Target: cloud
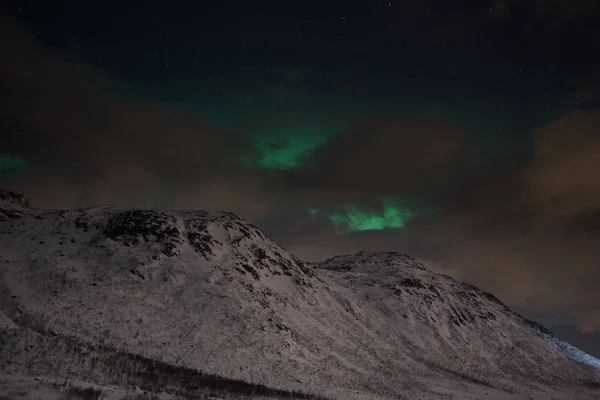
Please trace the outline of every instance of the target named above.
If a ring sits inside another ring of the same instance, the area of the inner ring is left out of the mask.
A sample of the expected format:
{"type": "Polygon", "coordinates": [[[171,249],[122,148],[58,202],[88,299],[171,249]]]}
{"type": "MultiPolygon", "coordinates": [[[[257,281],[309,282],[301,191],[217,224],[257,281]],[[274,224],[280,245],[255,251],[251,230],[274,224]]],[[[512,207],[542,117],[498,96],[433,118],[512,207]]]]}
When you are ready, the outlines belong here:
{"type": "Polygon", "coordinates": [[[317,192],[324,202],[331,201],[335,204],[346,204],[368,200],[379,202],[380,198],[431,186],[450,176],[453,166],[459,159],[459,153],[463,144],[463,139],[458,128],[449,123],[432,118],[418,117],[397,117],[395,118],[372,118],[354,122],[348,131],[333,137],[318,149],[307,162],[307,167],[295,174],[289,174],[290,182],[303,188],[317,192]]]}
{"type": "MultiPolygon", "coordinates": [[[[465,275],[496,291],[513,304],[524,305],[533,310],[550,313],[567,313],[575,317],[581,329],[586,332],[600,329],[600,293],[597,289],[600,282],[600,271],[597,267],[597,261],[600,257],[600,179],[597,173],[600,169],[600,139],[597,134],[600,123],[600,111],[576,111],[568,114],[548,124],[535,129],[532,138],[532,159],[526,167],[515,172],[508,188],[513,189],[499,196],[501,201],[490,201],[481,205],[485,215],[464,212],[477,221],[456,228],[454,233],[461,232],[454,247],[461,250],[452,252],[453,264],[461,264],[465,275]],[[501,276],[505,272],[511,281],[501,276]]],[[[482,185],[481,191],[492,190],[493,184],[482,185]]]]}
{"type": "Polygon", "coordinates": [[[434,233],[445,243],[438,251],[425,255],[441,261],[454,270],[456,275],[493,291],[510,304],[524,306],[534,311],[572,315],[584,332],[600,330],[600,293],[597,289],[600,282],[600,271],[597,267],[597,261],[600,257],[600,179],[597,173],[600,169],[600,139],[597,134],[600,123],[600,111],[576,111],[535,129],[531,138],[531,160],[521,168],[506,167],[505,171],[468,184],[470,178],[465,176],[461,188],[472,187],[456,197],[446,216],[430,221],[430,225],[414,226],[414,235],[424,238],[434,233]]]}
{"type": "Polygon", "coordinates": [[[453,268],[455,276],[485,288],[499,296],[504,301],[513,306],[520,306],[532,311],[554,315],[568,314],[573,316],[583,330],[600,330],[600,322],[597,313],[597,305],[600,301],[597,289],[599,278],[596,268],[596,261],[598,256],[597,241],[575,233],[558,232],[546,233],[528,228],[522,225],[516,225],[512,231],[505,231],[493,238],[481,238],[457,227],[443,234],[444,252],[443,262],[453,268]]]}
{"type": "Polygon", "coordinates": [[[600,271],[597,267],[597,261],[600,256],[600,179],[597,173],[600,169],[600,139],[597,134],[600,123],[600,111],[578,111],[569,114],[536,130],[533,137],[533,158],[531,163],[520,175],[522,190],[515,200],[515,208],[525,211],[529,218],[521,222],[519,229],[527,235],[519,241],[528,245],[528,253],[523,261],[529,261],[530,266],[522,266],[538,273],[534,276],[544,288],[543,303],[545,307],[557,309],[563,308],[575,316],[584,332],[600,330],[600,314],[597,306],[600,302],[600,291],[596,290],[600,282],[600,271]]]}
{"type": "Polygon", "coordinates": [[[242,153],[248,144],[243,138],[215,126],[193,113],[180,111],[166,104],[137,98],[124,86],[110,79],[100,70],[50,50],[34,40],[26,29],[8,17],[2,17],[0,25],[0,51],[12,61],[0,64],[0,88],[5,106],[0,109],[0,118],[3,128],[2,152],[13,154],[29,166],[19,174],[15,188],[29,194],[38,206],[76,206],[103,203],[122,205],[142,205],[162,197],[166,206],[172,200],[162,192],[171,190],[179,200],[182,196],[178,191],[196,194],[188,203],[177,201],[181,205],[215,205],[224,200],[223,204],[230,204],[230,198],[240,196],[213,183],[238,173],[234,154],[242,153]]]}
{"type": "Polygon", "coordinates": [[[526,188],[521,199],[524,204],[535,210],[537,217],[548,224],[560,224],[579,223],[600,212],[600,140],[598,129],[600,122],[600,112],[590,111],[586,112],[574,112],[548,125],[541,127],[535,132],[533,144],[533,164],[523,172],[523,178],[526,188]]]}
{"type": "Polygon", "coordinates": [[[62,58],[44,49],[35,42],[18,26],[8,21],[3,25],[2,38],[0,44],[3,52],[11,57],[11,63],[2,63],[2,91],[9,106],[2,109],[2,120],[9,126],[7,144],[21,153],[28,155],[32,162],[49,158],[71,167],[75,164],[85,170],[95,171],[122,161],[167,167],[174,170],[191,164],[198,167],[215,162],[215,158],[222,154],[226,143],[221,137],[223,133],[201,120],[190,115],[183,115],[165,105],[142,101],[134,101],[126,99],[122,90],[100,71],[76,61],[62,58]]]}
{"type": "MultiPolygon", "coordinates": [[[[4,16],[0,35],[0,49],[12,62],[0,64],[0,89],[9,106],[0,110],[1,123],[6,126],[3,144],[9,152],[20,157],[29,167],[19,177],[14,188],[29,194],[38,206],[65,207],[109,203],[121,206],[154,203],[165,206],[219,208],[227,207],[247,217],[264,217],[269,209],[273,213],[298,205],[303,207],[327,205],[344,206],[356,201],[377,201],[389,192],[408,189],[436,179],[458,153],[461,137],[456,128],[441,121],[424,118],[367,119],[353,122],[346,131],[340,132],[339,124],[328,117],[304,118],[300,125],[297,118],[288,116],[248,117],[226,130],[216,127],[199,116],[159,102],[136,98],[126,86],[112,80],[100,70],[51,50],[34,40],[27,30],[10,18],[4,16]],[[254,157],[264,164],[271,160],[293,164],[308,161],[317,169],[274,175],[260,168],[248,168],[240,162],[243,156],[254,157]],[[282,146],[288,146],[293,160],[281,160],[282,146]],[[256,142],[265,137],[267,142],[256,142]]],[[[297,78],[299,71],[292,71],[289,76],[297,78]]]]}

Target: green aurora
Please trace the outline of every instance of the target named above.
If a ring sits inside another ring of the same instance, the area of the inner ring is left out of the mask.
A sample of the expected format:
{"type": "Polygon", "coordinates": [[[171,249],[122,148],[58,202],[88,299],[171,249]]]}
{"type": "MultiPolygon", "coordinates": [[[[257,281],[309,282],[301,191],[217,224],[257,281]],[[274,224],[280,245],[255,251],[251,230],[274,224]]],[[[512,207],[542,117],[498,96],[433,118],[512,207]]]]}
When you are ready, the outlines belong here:
{"type": "Polygon", "coordinates": [[[242,157],[242,162],[247,166],[253,168],[260,168],[272,171],[284,171],[302,167],[313,152],[333,137],[339,134],[339,130],[325,127],[307,126],[302,127],[286,128],[264,130],[254,136],[252,140],[256,151],[256,155],[252,157],[247,156],[242,157]]]}
{"type": "Polygon", "coordinates": [[[316,220],[320,211],[320,209],[318,208],[310,208],[307,210],[311,217],[312,222],[313,221],[317,221],[316,220]]]}
{"type": "MultiPolygon", "coordinates": [[[[354,232],[371,231],[380,231],[390,229],[399,229],[405,227],[410,221],[419,216],[424,216],[429,215],[435,211],[432,207],[412,206],[414,202],[403,198],[385,197],[381,199],[381,206],[380,210],[366,209],[358,205],[347,206],[341,211],[332,212],[328,217],[335,227],[337,234],[349,234],[354,232]]],[[[316,207],[307,210],[314,222],[319,211],[316,207]]]]}
{"type": "Polygon", "coordinates": [[[23,159],[17,156],[6,154],[0,154],[0,171],[14,171],[23,169],[27,167],[27,165],[23,159]]]}
{"type": "Polygon", "coordinates": [[[349,233],[359,231],[378,231],[388,229],[396,229],[404,227],[410,219],[418,215],[407,207],[402,205],[390,198],[385,198],[381,200],[382,206],[381,212],[363,210],[357,206],[349,206],[345,208],[343,212],[335,212],[328,217],[335,226],[338,233],[349,233]]]}

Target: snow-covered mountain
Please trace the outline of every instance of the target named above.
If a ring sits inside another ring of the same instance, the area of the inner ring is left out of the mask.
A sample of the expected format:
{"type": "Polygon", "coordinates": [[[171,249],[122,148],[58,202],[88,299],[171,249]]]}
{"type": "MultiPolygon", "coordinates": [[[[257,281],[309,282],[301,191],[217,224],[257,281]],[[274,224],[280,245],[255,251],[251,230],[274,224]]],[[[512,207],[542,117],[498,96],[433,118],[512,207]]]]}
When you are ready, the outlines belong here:
{"type": "Polygon", "coordinates": [[[600,361],[553,337],[547,330],[513,312],[491,294],[431,271],[408,255],[394,253],[360,253],[335,257],[317,265],[302,262],[265,236],[257,227],[233,214],[190,211],[122,210],[106,206],[72,210],[35,210],[24,196],[0,191],[0,327],[28,326],[101,344],[162,361],[240,379],[293,389],[306,389],[340,398],[426,398],[436,393],[455,393],[465,399],[543,398],[588,399],[600,393],[600,361]]]}

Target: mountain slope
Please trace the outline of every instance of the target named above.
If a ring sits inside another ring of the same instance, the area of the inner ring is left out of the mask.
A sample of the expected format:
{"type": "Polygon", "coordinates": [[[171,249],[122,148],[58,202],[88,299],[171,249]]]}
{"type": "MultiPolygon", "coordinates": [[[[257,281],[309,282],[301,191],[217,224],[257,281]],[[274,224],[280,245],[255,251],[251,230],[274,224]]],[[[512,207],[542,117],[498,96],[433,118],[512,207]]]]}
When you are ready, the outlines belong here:
{"type": "Polygon", "coordinates": [[[343,398],[374,398],[448,392],[463,393],[474,398],[488,392],[521,399],[520,394],[566,390],[564,398],[584,398],[599,381],[599,362],[551,336],[549,332],[515,314],[492,295],[430,271],[410,257],[395,253],[365,253],[335,257],[316,266],[303,263],[262,234],[255,226],[230,213],[209,213],[202,211],[119,210],[108,206],[73,210],[34,210],[24,196],[0,192],[0,311],[17,325],[41,328],[175,364],[236,378],[294,389],[307,388],[343,398]]]}

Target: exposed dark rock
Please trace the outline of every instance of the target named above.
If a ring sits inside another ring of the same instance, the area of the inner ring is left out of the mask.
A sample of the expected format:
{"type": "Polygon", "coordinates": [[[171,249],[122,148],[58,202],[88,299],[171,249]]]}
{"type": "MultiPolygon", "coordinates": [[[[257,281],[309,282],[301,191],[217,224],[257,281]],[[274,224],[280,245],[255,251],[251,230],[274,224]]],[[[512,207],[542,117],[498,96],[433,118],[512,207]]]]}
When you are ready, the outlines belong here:
{"type": "Polygon", "coordinates": [[[315,275],[315,271],[306,263],[298,259],[294,256],[292,256],[293,259],[303,273],[309,277],[314,277],[315,275]]]}
{"type": "Polygon", "coordinates": [[[406,287],[410,287],[422,289],[426,289],[425,285],[419,280],[415,278],[406,278],[401,281],[401,285],[406,287]]]}
{"type": "Polygon", "coordinates": [[[546,335],[553,336],[552,332],[539,323],[528,319],[524,317],[521,317],[524,323],[525,323],[530,326],[537,331],[546,335]]]}
{"type": "Polygon", "coordinates": [[[75,227],[84,231],[84,232],[88,232],[89,230],[93,225],[93,224],[87,216],[83,215],[77,217],[74,222],[75,227]]]}
{"type": "Polygon", "coordinates": [[[496,315],[489,311],[485,311],[484,314],[479,315],[478,317],[483,320],[490,321],[496,321],[497,319],[496,315]]]}
{"type": "Polygon", "coordinates": [[[146,278],[143,272],[136,268],[134,268],[130,270],[130,272],[131,274],[138,277],[139,278],[143,280],[147,279],[146,278]]]}
{"type": "Polygon", "coordinates": [[[506,310],[510,311],[510,309],[501,301],[497,297],[490,293],[482,290],[471,284],[467,283],[460,283],[461,286],[473,295],[479,297],[484,298],[492,302],[501,306],[506,310]]]}
{"type": "MultiPolygon", "coordinates": [[[[138,245],[147,242],[156,242],[161,244],[163,254],[170,256],[176,255],[175,249],[180,241],[180,233],[176,225],[176,217],[154,210],[126,210],[113,215],[108,221],[103,231],[104,235],[113,240],[118,241],[129,247],[138,245]]],[[[84,227],[87,225],[82,223],[84,227]]]]}
{"type": "Polygon", "coordinates": [[[0,207],[13,206],[25,208],[32,208],[30,201],[27,197],[21,194],[12,191],[4,190],[0,190],[0,207]]]}
{"type": "Polygon", "coordinates": [[[247,271],[257,280],[261,279],[260,278],[260,276],[258,272],[251,266],[247,264],[242,264],[241,266],[247,271]]]}
{"type": "Polygon", "coordinates": [[[18,210],[12,209],[0,209],[0,220],[10,220],[17,219],[23,216],[24,214],[23,212],[18,210]]]}
{"type": "Polygon", "coordinates": [[[185,227],[187,231],[187,238],[189,242],[196,251],[206,259],[210,259],[208,258],[215,255],[211,247],[215,244],[215,240],[208,231],[206,221],[198,219],[185,220],[185,227]]]}
{"type": "Polygon", "coordinates": [[[29,200],[26,196],[10,191],[0,190],[0,221],[8,221],[17,219],[23,217],[24,213],[24,209],[28,209],[32,207],[29,200]]]}
{"type": "Polygon", "coordinates": [[[482,291],[480,289],[480,294],[482,295],[489,300],[497,304],[507,308],[507,306],[503,303],[495,296],[492,294],[488,292],[482,291]]]}

